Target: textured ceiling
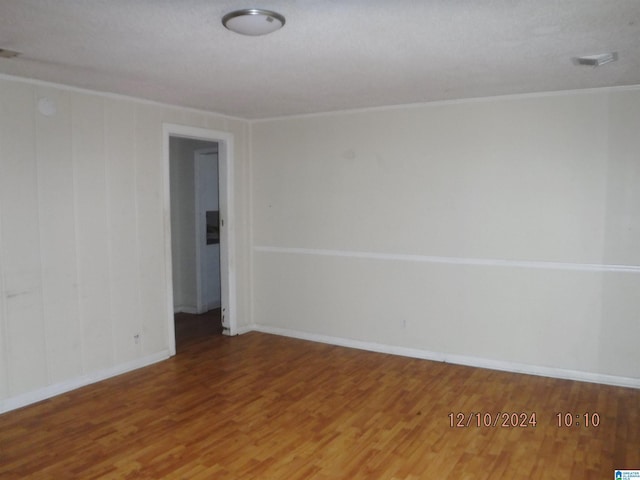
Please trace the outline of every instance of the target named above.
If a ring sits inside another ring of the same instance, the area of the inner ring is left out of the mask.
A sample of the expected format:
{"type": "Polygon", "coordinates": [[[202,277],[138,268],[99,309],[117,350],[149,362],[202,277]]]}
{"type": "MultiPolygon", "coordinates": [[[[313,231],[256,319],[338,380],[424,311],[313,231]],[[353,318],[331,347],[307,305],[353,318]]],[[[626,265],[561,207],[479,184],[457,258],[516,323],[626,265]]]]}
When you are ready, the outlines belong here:
{"type": "Polygon", "coordinates": [[[367,107],[508,94],[640,84],[640,0],[252,0],[245,2],[231,0],[0,0],[0,47],[23,53],[16,59],[0,59],[0,72],[208,110],[245,118],[260,118],[367,107]],[[282,13],[288,21],[282,30],[263,37],[244,37],[226,30],[219,20],[225,13],[240,8],[268,8],[282,13]],[[619,61],[598,68],[574,66],[572,57],[611,51],[619,52],[619,61]]]}

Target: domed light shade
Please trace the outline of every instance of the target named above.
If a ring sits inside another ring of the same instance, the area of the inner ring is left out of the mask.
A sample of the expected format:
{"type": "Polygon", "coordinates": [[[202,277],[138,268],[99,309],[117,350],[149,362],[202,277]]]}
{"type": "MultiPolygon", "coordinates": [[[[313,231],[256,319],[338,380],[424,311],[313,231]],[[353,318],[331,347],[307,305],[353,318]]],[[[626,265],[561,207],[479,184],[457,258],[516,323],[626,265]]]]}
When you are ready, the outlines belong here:
{"type": "Polygon", "coordinates": [[[256,36],[268,34],[280,29],[285,23],[285,17],[278,13],[272,11],[259,9],[245,9],[234,11],[227,14],[222,18],[222,22],[225,27],[230,30],[243,35],[256,36]]]}

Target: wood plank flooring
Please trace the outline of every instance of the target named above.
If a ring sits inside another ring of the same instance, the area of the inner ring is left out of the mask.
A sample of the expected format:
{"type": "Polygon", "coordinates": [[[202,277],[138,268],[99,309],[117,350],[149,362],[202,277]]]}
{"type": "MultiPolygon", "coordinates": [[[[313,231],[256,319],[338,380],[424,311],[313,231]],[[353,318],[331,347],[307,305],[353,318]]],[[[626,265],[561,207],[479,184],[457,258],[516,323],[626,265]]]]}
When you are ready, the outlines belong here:
{"type": "Polygon", "coordinates": [[[403,479],[612,479],[614,469],[640,469],[640,390],[621,388],[485,370],[360,351],[253,332],[232,338],[216,335],[193,337],[172,359],[0,416],[0,479],[162,479],[403,479]],[[477,427],[475,415],[466,427],[470,412],[488,413],[492,420],[498,412],[537,413],[536,427],[477,427]],[[599,427],[558,427],[557,412],[598,413],[599,427]],[[451,427],[449,413],[463,413],[465,427],[451,427]]]}

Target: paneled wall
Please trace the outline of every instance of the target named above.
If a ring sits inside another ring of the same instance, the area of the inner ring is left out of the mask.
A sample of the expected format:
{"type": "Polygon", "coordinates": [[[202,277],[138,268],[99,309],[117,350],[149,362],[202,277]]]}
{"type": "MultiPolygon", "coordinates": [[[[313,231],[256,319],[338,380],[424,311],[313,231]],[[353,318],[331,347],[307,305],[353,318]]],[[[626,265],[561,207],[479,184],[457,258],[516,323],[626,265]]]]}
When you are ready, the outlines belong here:
{"type": "Polygon", "coordinates": [[[619,89],[456,102],[260,121],[252,123],[254,322],[264,330],[472,364],[640,386],[640,183],[640,89],[619,89]]]}
{"type": "MultiPolygon", "coordinates": [[[[119,97],[96,94],[8,78],[0,78],[0,412],[90,381],[166,357],[169,349],[167,288],[171,283],[165,258],[165,222],[169,222],[169,212],[164,210],[165,201],[162,132],[163,121],[233,133],[235,144],[235,205],[237,290],[247,293],[248,275],[248,191],[246,185],[249,124],[244,121],[119,97]]],[[[248,324],[248,295],[238,297],[238,325],[248,324]]]]}

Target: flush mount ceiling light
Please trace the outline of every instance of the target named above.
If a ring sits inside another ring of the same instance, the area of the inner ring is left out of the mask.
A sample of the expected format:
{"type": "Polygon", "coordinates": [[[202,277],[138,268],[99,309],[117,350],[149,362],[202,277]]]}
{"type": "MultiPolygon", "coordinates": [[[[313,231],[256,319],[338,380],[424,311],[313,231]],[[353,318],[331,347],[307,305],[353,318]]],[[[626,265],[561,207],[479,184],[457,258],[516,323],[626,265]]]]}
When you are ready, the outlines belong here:
{"type": "Polygon", "coordinates": [[[578,57],[573,60],[576,65],[581,65],[597,67],[604,65],[608,63],[616,61],[618,58],[618,54],[619,53],[615,52],[608,53],[578,57]]]}
{"type": "Polygon", "coordinates": [[[260,9],[243,9],[228,13],[222,18],[222,22],[225,27],[230,30],[243,35],[256,36],[268,34],[280,29],[285,23],[285,17],[278,13],[272,11],[260,9]]]}

